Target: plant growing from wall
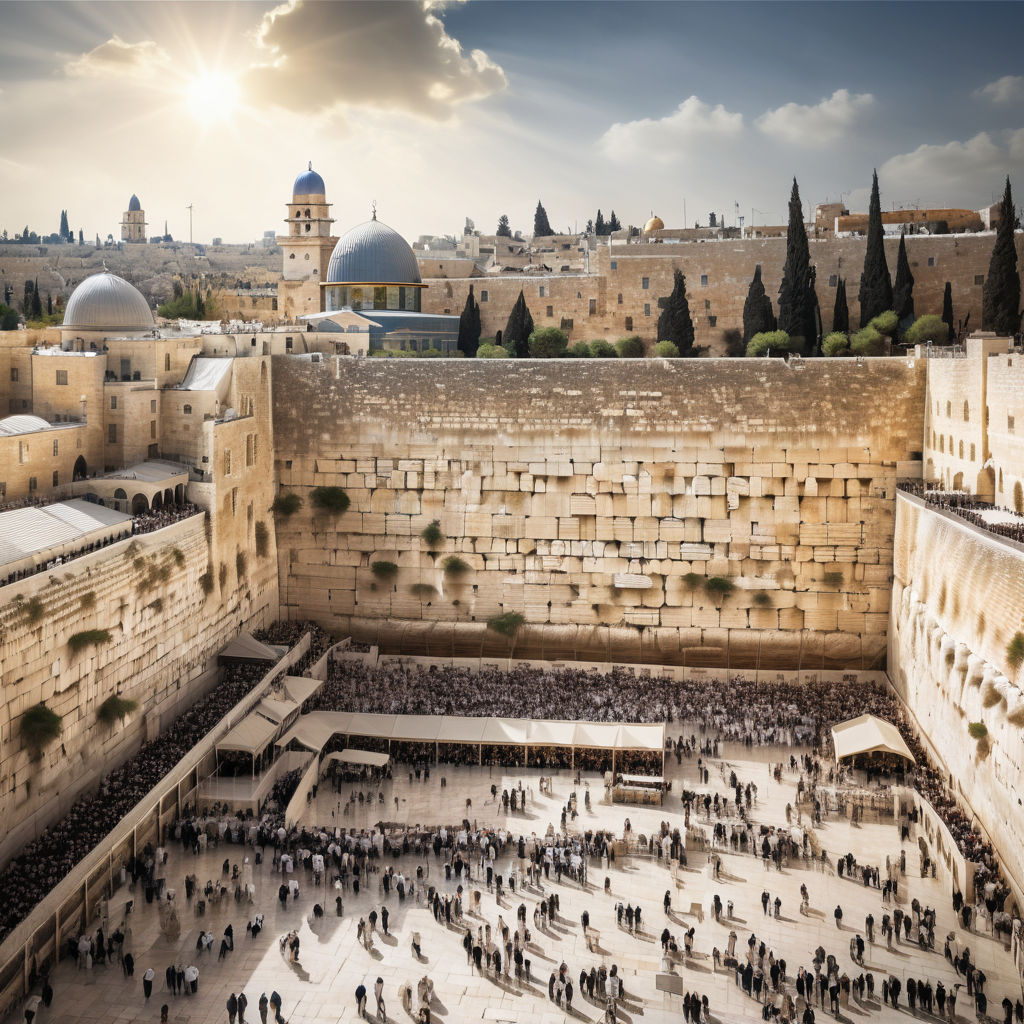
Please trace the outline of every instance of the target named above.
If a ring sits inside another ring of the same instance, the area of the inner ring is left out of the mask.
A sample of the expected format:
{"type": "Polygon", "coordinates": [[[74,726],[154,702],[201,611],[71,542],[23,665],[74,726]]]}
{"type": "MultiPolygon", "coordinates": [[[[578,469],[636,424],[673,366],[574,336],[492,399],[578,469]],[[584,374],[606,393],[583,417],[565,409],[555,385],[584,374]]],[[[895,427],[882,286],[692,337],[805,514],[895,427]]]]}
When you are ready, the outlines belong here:
{"type": "Polygon", "coordinates": [[[269,532],[266,524],[262,521],[256,521],[254,528],[254,535],[256,555],[261,558],[266,556],[269,548],[269,532]]]}
{"type": "Polygon", "coordinates": [[[681,577],[682,581],[687,588],[692,591],[697,589],[702,583],[705,577],[700,574],[691,571],[685,574],[681,577]]]}
{"type": "Polygon", "coordinates": [[[439,521],[435,519],[423,529],[420,535],[421,538],[427,545],[429,555],[432,559],[436,557],[439,548],[444,538],[439,521]]]}
{"type": "Polygon", "coordinates": [[[20,730],[22,739],[34,760],[40,757],[44,748],[59,737],[62,731],[62,717],[41,702],[25,711],[21,719],[20,730]]]}
{"type": "Polygon", "coordinates": [[[91,610],[95,606],[96,600],[96,595],[95,591],[91,590],[81,595],[80,600],[80,610],[85,611],[91,610]]]}
{"type": "Polygon", "coordinates": [[[75,655],[89,646],[97,646],[111,642],[112,636],[108,629],[92,629],[74,633],[68,639],[67,643],[71,654],[75,655]]]}
{"type": "Polygon", "coordinates": [[[386,583],[393,583],[399,574],[399,567],[395,562],[381,560],[373,562],[371,566],[371,571],[375,578],[380,581],[386,583]]]}
{"type": "Polygon", "coordinates": [[[735,589],[735,584],[727,578],[716,576],[707,579],[704,585],[706,592],[714,598],[723,599],[729,596],[735,589]]]}
{"type": "Polygon", "coordinates": [[[409,593],[422,601],[428,601],[437,596],[437,591],[435,587],[429,583],[420,582],[410,585],[409,593]]]}
{"type": "Polygon", "coordinates": [[[842,585],[844,578],[842,571],[828,571],[823,574],[823,581],[827,586],[838,587],[842,585]]]}
{"type": "Polygon", "coordinates": [[[772,603],[771,597],[765,590],[759,590],[753,596],[753,601],[756,606],[763,608],[771,607],[772,603]]]}
{"type": "Polygon", "coordinates": [[[45,602],[38,596],[33,596],[27,600],[20,602],[22,618],[25,625],[34,626],[41,622],[45,616],[46,610],[45,602]]]}
{"type": "Polygon", "coordinates": [[[97,710],[97,717],[103,724],[112,725],[117,721],[121,721],[138,708],[138,702],[134,700],[123,698],[119,695],[113,694],[102,703],[97,710]]]}
{"type": "Polygon", "coordinates": [[[178,568],[184,567],[187,559],[180,548],[175,547],[170,554],[178,568]]]}
{"type": "Polygon", "coordinates": [[[988,732],[987,727],[984,722],[972,722],[968,724],[968,732],[970,736],[976,740],[980,740],[988,736],[988,732]]]}
{"type": "Polygon", "coordinates": [[[1017,631],[1007,645],[1006,656],[1008,664],[1013,671],[1017,672],[1024,663],[1024,633],[1017,631]]]}
{"type": "Polygon", "coordinates": [[[278,517],[285,519],[289,518],[300,510],[303,504],[303,500],[298,494],[292,493],[280,494],[276,496],[270,508],[271,513],[278,517]]]}
{"type": "Polygon", "coordinates": [[[238,550],[236,553],[236,576],[239,581],[245,578],[247,571],[247,556],[244,551],[238,550]]]}
{"type": "Polygon", "coordinates": [[[350,507],[350,500],[346,492],[341,487],[315,487],[310,493],[311,504],[320,511],[333,515],[341,515],[350,507]]]}
{"type": "Polygon", "coordinates": [[[470,564],[456,555],[450,555],[445,558],[442,563],[442,569],[446,578],[453,581],[457,581],[463,579],[471,570],[470,564]]]}
{"type": "Polygon", "coordinates": [[[212,566],[209,566],[206,572],[199,577],[199,583],[202,591],[205,596],[209,596],[212,592],[214,588],[214,579],[212,566]]]}

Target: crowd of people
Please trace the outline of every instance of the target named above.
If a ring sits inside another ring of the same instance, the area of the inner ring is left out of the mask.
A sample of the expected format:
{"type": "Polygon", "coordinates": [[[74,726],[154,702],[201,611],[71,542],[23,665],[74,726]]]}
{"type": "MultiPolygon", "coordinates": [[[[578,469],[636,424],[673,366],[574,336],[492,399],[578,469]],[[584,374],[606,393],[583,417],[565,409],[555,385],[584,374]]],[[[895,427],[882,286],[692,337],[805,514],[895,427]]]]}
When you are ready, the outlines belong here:
{"type": "Polygon", "coordinates": [[[1024,518],[1017,510],[982,501],[963,491],[945,491],[936,489],[935,485],[914,481],[900,481],[899,488],[920,498],[934,508],[956,515],[979,528],[1018,543],[1024,543],[1024,518]],[[997,512],[1002,514],[998,517],[983,516],[982,512],[997,512]]]}
{"type": "Polygon", "coordinates": [[[168,505],[145,512],[132,515],[132,533],[136,535],[150,533],[204,512],[204,510],[190,501],[179,504],[168,505]]]}

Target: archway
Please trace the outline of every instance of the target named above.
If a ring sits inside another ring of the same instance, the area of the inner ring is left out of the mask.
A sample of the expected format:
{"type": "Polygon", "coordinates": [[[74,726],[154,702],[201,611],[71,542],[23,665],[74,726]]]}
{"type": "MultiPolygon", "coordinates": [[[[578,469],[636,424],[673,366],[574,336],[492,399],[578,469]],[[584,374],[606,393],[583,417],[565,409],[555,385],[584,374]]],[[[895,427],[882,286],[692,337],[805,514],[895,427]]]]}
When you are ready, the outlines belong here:
{"type": "Polygon", "coordinates": [[[163,499],[163,504],[166,506],[174,504],[174,496],[173,491],[170,487],[164,490],[163,499]]]}
{"type": "Polygon", "coordinates": [[[162,493],[158,491],[153,496],[151,502],[151,508],[155,511],[163,507],[162,493]]]}
{"type": "Polygon", "coordinates": [[[1014,510],[1019,515],[1024,515],[1024,490],[1020,481],[1014,483],[1013,494],[1014,510]]]}
{"type": "Polygon", "coordinates": [[[149,511],[149,503],[145,494],[138,493],[132,498],[131,509],[132,515],[138,515],[143,514],[149,511]]]}
{"type": "Polygon", "coordinates": [[[87,478],[87,464],[84,456],[79,456],[74,463],[72,480],[75,481],[83,480],[87,478]]]}
{"type": "Polygon", "coordinates": [[[180,505],[184,505],[184,493],[185,491],[184,484],[178,483],[175,488],[175,494],[174,499],[176,504],[180,505]]]}

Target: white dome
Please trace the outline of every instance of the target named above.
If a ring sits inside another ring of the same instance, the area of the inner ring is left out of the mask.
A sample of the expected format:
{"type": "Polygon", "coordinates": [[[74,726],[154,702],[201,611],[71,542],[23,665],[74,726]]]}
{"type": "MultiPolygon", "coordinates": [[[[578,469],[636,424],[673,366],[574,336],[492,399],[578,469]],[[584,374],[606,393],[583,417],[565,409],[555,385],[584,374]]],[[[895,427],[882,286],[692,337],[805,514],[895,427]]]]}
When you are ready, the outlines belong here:
{"type": "Polygon", "coordinates": [[[155,326],[152,312],[146,299],[135,287],[116,275],[105,271],[91,276],[80,283],[71,295],[67,305],[62,326],[66,329],[76,329],[92,331],[111,331],[138,332],[152,330],[155,326]]]}
{"type": "Polygon", "coordinates": [[[50,424],[42,418],[29,414],[20,414],[6,417],[0,421],[0,436],[10,436],[50,429],[50,424]]]}

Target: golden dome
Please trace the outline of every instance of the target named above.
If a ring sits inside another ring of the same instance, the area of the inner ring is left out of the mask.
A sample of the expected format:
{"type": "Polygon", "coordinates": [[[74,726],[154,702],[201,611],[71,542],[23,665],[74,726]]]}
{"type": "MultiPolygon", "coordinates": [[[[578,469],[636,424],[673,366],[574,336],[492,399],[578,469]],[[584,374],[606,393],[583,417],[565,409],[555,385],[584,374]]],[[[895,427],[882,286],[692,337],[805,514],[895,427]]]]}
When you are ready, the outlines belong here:
{"type": "Polygon", "coordinates": [[[652,216],[647,222],[644,227],[644,233],[648,234],[654,231],[661,230],[665,227],[664,223],[658,216],[652,216]]]}

